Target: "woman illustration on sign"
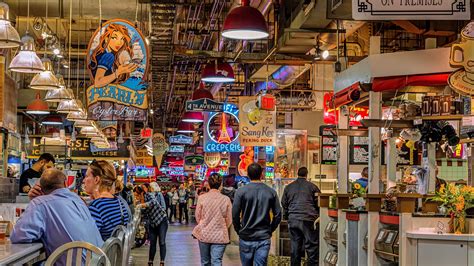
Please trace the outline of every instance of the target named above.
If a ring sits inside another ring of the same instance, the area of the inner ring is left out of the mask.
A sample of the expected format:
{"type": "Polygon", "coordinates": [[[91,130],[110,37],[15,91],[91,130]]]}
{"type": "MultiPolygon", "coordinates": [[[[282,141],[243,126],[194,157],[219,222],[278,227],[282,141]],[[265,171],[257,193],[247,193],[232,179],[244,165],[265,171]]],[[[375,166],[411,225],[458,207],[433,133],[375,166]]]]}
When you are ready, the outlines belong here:
{"type": "Polygon", "coordinates": [[[97,88],[103,87],[111,83],[121,83],[127,80],[132,72],[134,72],[138,67],[138,65],[127,60],[123,60],[124,57],[129,58],[133,57],[133,51],[130,44],[131,40],[130,36],[126,27],[118,24],[109,24],[103,33],[100,37],[99,44],[94,50],[91,56],[89,68],[91,71],[94,78],[94,86],[97,88]]]}

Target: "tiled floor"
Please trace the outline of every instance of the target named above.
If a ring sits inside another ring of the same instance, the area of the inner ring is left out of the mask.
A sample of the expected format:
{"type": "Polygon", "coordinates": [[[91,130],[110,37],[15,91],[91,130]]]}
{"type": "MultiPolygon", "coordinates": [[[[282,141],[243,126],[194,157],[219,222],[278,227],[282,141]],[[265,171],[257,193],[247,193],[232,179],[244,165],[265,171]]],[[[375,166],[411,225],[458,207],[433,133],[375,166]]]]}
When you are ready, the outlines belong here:
{"type": "MultiPolygon", "coordinates": [[[[176,224],[174,225],[170,225],[167,236],[166,242],[167,246],[166,265],[175,266],[188,266],[200,265],[200,257],[198,244],[197,240],[193,239],[191,235],[193,227],[192,225],[180,225],[176,224]]],[[[234,245],[228,245],[225,252],[224,257],[223,265],[228,266],[236,266],[240,265],[238,246],[234,245]]],[[[132,254],[134,265],[146,266],[148,261],[148,254],[149,246],[144,246],[132,250],[132,254]]],[[[158,249],[155,260],[155,265],[159,265],[159,251],[158,249]]]]}

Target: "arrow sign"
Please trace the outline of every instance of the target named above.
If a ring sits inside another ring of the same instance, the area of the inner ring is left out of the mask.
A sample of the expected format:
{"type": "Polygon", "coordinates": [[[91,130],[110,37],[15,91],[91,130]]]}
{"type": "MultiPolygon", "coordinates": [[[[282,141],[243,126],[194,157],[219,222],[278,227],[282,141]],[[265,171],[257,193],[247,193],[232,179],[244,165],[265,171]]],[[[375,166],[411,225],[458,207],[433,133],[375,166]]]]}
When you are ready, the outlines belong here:
{"type": "Polygon", "coordinates": [[[217,102],[211,99],[205,98],[204,99],[192,100],[190,100],[186,101],[186,111],[195,111],[214,112],[222,112],[224,109],[224,104],[221,102],[217,102]]]}

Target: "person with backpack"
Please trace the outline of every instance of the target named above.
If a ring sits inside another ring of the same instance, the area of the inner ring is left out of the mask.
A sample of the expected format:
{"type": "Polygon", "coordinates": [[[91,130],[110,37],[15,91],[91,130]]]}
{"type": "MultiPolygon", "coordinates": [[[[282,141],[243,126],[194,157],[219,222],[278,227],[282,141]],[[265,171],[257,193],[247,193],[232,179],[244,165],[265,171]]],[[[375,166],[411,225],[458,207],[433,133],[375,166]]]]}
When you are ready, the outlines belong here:
{"type": "Polygon", "coordinates": [[[148,220],[148,228],[150,244],[148,264],[152,266],[157,249],[157,244],[159,245],[160,251],[160,266],[165,264],[164,263],[166,255],[166,236],[168,228],[168,219],[166,211],[166,206],[165,201],[160,189],[159,185],[155,183],[151,187],[155,189],[155,192],[149,190],[145,190],[144,199],[145,203],[140,206],[146,208],[146,212],[148,220]]]}

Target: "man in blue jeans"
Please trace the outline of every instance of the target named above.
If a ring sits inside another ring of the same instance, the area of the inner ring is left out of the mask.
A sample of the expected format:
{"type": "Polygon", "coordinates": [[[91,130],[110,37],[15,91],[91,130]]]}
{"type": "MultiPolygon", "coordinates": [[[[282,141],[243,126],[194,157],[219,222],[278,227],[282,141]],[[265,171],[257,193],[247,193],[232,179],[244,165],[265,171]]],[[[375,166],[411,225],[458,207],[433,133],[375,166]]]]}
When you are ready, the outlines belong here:
{"type": "Polygon", "coordinates": [[[263,171],[262,167],[258,164],[254,163],[249,166],[247,170],[251,183],[237,190],[234,197],[232,212],[232,217],[234,228],[238,234],[240,239],[239,245],[241,262],[243,266],[262,266],[267,265],[268,256],[271,242],[271,235],[277,228],[281,220],[281,209],[278,197],[276,191],[260,181],[263,171]],[[270,212],[274,216],[271,218],[270,212]]]}

